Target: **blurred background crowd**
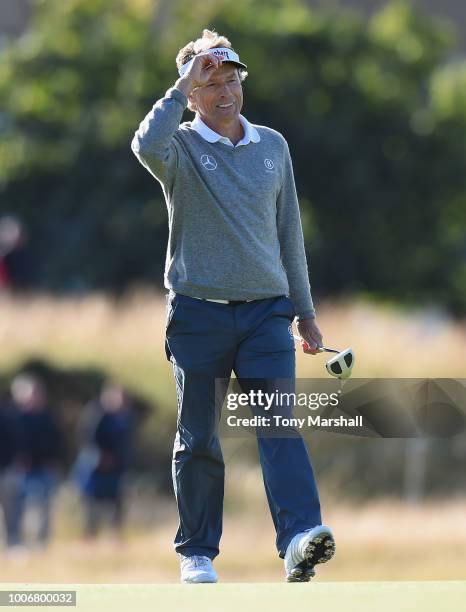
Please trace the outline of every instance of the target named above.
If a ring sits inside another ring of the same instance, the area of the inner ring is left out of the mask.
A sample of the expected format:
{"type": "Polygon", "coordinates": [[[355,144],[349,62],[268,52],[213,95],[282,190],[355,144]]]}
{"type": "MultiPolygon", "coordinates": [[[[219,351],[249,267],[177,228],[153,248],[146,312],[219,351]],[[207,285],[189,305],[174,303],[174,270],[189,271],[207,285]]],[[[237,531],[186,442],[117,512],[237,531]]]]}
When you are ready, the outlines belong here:
{"type": "MultiPolygon", "coordinates": [[[[165,317],[163,274],[167,234],[167,215],[162,190],[131,154],[130,141],[141,119],[177,78],[175,59],[178,50],[208,26],[227,36],[248,66],[243,114],[252,122],[282,131],[290,146],[302,216],[312,290],[321,329],[329,346],[352,346],[357,356],[354,377],[466,377],[466,8],[460,0],[332,0],[207,0],[196,4],[182,0],[3,0],[0,6],[0,456],[0,564],[5,579],[56,580],[65,581],[172,580],[177,571],[171,544],[177,522],[169,467],[177,412],[174,382],[163,348],[165,317]],[[104,525],[126,551],[124,555],[96,548],[104,525]]],[[[456,578],[466,572],[466,478],[466,435],[434,440],[366,439],[321,433],[309,443],[322,494],[325,521],[334,524],[342,551],[322,573],[323,579],[456,578]],[[413,555],[409,562],[397,557],[398,538],[411,538],[413,555]],[[440,542],[449,552],[449,561],[436,559],[428,552],[440,542]],[[455,539],[441,528],[447,523],[455,525],[455,539]]],[[[227,475],[224,555],[218,558],[227,579],[274,579],[282,575],[275,548],[253,439],[224,440],[227,475]],[[250,566],[238,565],[236,552],[254,535],[258,544],[250,566]]],[[[299,377],[325,377],[322,358],[297,354],[299,377]]]]}
{"type": "MultiPolygon", "coordinates": [[[[66,438],[62,433],[56,414],[56,408],[51,403],[45,384],[38,376],[26,372],[18,375],[11,381],[10,400],[0,403],[0,504],[3,514],[5,545],[10,556],[24,553],[27,547],[46,548],[50,534],[51,508],[56,489],[63,478],[67,455],[64,445],[66,438]],[[25,512],[28,506],[35,506],[38,518],[32,540],[25,541],[24,524],[25,512]]],[[[75,428],[76,457],[68,476],[77,488],[82,500],[82,531],[84,539],[93,539],[97,534],[102,520],[108,520],[117,537],[122,526],[124,498],[124,476],[129,464],[131,439],[134,423],[131,401],[122,387],[107,381],[102,388],[99,396],[84,406],[75,428]]]]}

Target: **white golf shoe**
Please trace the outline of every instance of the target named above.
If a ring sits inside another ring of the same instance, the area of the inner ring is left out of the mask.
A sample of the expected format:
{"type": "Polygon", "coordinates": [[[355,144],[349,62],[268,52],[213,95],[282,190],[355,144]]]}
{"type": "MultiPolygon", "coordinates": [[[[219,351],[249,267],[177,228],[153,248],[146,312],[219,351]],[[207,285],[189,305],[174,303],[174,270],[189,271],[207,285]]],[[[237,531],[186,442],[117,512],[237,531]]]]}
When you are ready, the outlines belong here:
{"type": "Polygon", "coordinates": [[[314,565],[326,562],[332,558],[335,552],[335,542],[331,529],[324,525],[319,525],[309,530],[296,534],[290,542],[287,548],[284,561],[287,582],[308,582],[311,577],[315,576],[314,565]]]}
{"type": "Polygon", "coordinates": [[[186,556],[179,554],[180,558],[181,576],[181,583],[217,583],[218,577],[212,565],[212,561],[209,557],[197,555],[186,556]]]}

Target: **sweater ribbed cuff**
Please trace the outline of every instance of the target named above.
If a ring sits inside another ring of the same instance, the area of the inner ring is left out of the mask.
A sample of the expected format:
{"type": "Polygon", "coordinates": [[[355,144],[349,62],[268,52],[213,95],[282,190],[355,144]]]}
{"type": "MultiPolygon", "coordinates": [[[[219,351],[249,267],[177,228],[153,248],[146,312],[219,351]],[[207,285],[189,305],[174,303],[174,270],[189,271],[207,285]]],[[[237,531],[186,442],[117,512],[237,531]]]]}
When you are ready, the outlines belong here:
{"type": "Polygon", "coordinates": [[[316,317],[316,315],[315,310],[309,310],[297,314],[297,317],[298,321],[305,319],[315,319],[316,317]]]}

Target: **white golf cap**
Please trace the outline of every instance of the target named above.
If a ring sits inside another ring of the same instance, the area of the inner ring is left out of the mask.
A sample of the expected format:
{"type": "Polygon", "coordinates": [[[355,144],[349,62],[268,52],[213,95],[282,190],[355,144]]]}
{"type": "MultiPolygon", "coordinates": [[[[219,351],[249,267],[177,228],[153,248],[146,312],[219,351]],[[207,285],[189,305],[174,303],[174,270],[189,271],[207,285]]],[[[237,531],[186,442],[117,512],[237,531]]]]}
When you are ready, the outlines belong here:
{"type": "MultiPolygon", "coordinates": [[[[213,54],[222,57],[223,62],[227,62],[232,63],[242,68],[246,69],[247,65],[241,62],[237,53],[232,50],[233,49],[222,47],[215,48],[209,49],[197,55],[213,54]]],[[[178,70],[180,77],[184,76],[191,66],[196,56],[192,58],[186,63],[181,66],[178,70]]]]}

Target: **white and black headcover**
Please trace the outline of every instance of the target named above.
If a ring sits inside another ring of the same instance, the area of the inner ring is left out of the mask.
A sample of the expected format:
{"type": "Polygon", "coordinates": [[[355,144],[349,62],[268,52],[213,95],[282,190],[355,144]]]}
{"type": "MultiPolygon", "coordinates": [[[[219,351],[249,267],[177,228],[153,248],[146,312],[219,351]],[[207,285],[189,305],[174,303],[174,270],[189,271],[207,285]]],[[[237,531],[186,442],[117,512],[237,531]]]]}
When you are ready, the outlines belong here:
{"type": "Polygon", "coordinates": [[[355,360],[354,354],[351,348],[347,348],[340,352],[326,362],[326,369],[330,375],[340,379],[346,379],[350,377],[355,360]]]}

